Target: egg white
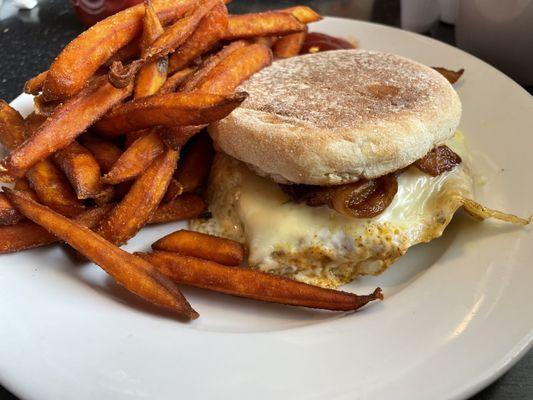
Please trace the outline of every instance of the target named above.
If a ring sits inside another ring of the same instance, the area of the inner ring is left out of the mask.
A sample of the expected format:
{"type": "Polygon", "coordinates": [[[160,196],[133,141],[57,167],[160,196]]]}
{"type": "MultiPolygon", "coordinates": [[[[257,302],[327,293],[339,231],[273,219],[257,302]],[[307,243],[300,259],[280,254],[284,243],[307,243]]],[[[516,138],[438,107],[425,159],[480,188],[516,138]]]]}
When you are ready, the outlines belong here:
{"type": "Polygon", "coordinates": [[[458,133],[446,144],[462,157],[463,162],[450,171],[434,178],[410,166],[398,177],[398,192],[389,207],[376,218],[360,219],[346,217],[326,207],[312,207],[292,202],[277,184],[254,174],[242,163],[223,154],[218,154],[212,170],[208,191],[208,199],[213,218],[206,220],[191,221],[191,227],[196,230],[226,237],[246,243],[248,250],[248,265],[267,272],[285,275],[300,281],[326,287],[336,287],[350,281],[359,275],[379,274],[415,244],[430,241],[440,236],[465,198],[473,198],[473,185],[468,166],[469,158],[462,135],[458,133]]]}

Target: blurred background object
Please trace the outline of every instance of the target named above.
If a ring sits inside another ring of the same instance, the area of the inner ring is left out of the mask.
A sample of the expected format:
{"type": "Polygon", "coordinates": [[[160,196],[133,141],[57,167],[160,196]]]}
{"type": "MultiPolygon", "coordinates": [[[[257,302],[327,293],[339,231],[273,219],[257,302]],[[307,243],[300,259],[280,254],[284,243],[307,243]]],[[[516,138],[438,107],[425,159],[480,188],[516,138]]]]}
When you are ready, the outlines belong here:
{"type": "Polygon", "coordinates": [[[144,0],[70,0],[71,3],[75,11],[76,15],[82,24],[86,26],[90,26],[102,19],[124,9],[142,2],[144,0]]]}
{"type": "Polygon", "coordinates": [[[37,0],[13,0],[13,4],[19,9],[32,9],[37,6],[38,3],[37,0]]]}
{"type": "Polygon", "coordinates": [[[448,24],[455,24],[455,41],[457,46],[491,64],[505,73],[522,85],[533,85],[533,0],[401,0],[401,28],[421,33],[425,33],[431,30],[439,20],[448,24]]]}
{"type": "Polygon", "coordinates": [[[401,28],[421,33],[426,32],[439,20],[448,24],[454,24],[456,19],[457,5],[457,0],[401,0],[401,28]]]}
{"type": "Polygon", "coordinates": [[[468,52],[475,55],[496,67],[523,85],[533,85],[533,0],[459,0],[457,12],[456,31],[456,41],[458,46],[468,52]]]}
{"type": "Polygon", "coordinates": [[[431,27],[440,17],[440,6],[438,0],[402,0],[401,5],[401,27],[404,29],[420,33],[427,32],[431,27]]]}
{"type": "Polygon", "coordinates": [[[456,19],[457,5],[457,0],[439,0],[440,12],[440,21],[450,24],[454,24],[456,19]]]}

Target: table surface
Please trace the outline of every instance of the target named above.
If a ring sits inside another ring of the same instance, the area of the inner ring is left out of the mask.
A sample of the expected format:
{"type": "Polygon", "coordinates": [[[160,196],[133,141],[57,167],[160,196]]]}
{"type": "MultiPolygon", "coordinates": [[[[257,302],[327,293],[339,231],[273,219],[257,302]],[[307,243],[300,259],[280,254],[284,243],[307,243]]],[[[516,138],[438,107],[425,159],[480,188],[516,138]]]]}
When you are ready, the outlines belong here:
{"type": "MultiPolygon", "coordinates": [[[[46,69],[61,48],[82,31],[82,27],[76,20],[67,0],[42,0],[35,9],[16,12],[7,4],[0,8],[0,46],[2,59],[0,63],[0,99],[11,100],[21,93],[24,82],[29,78],[46,69]]],[[[237,0],[229,5],[232,12],[237,13],[284,7],[296,4],[308,4],[324,15],[331,15],[371,21],[396,26],[400,26],[400,0],[317,0],[311,1],[237,0]]],[[[495,383],[473,397],[472,400],[507,400],[533,398],[533,350],[506,374],[495,383]]],[[[428,33],[431,37],[453,44],[454,38],[453,27],[439,22],[428,33]]],[[[0,399],[17,400],[10,393],[0,386],[0,399]]]]}

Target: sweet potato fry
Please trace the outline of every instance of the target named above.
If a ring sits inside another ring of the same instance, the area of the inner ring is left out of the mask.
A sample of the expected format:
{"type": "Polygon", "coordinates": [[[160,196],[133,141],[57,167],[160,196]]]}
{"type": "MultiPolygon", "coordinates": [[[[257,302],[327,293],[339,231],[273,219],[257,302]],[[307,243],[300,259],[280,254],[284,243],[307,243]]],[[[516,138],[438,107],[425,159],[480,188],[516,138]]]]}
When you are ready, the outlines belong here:
{"type": "Polygon", "coordinates": [[[377,288],[372,294],[360,296],[352,293],[317,287],[278,276],[243,267],[227,266],[210,261],[169,252],[156,251],[151,253],[135,253],[157,268],[157,270],[175,282],[242,297],[275,303],[336,311],[350,311],[355,310],[374,300],[383,299],[381,289],[377,288]]]}
{"type": "Polygon", "coordinates": [[[142,67],[136,76],[135,85],[135,93],[134,97],[137,98],[148,96],[157,92],[165,82],[167,77],[168,63],[168,57],[163,57],[159,59],[148,63],[142,67]]]}
{"type": "Polygon", "coordinates": [[[47,159],[40,162],[29,170],[26,175],[31,187],[35,192],[42,203],[63,215],[70,217],[75,216],[84,211],[85,207],[82,202],[78,200],[72,188],[63,173],[55,166],[51,160],[47,159]]]}
{"type": "Polygon", "coordinates": [[[183,194],[171,201],[160,205],[148,222],[151,224],[165,223],[191,219],[197,217],[207,210],[207,204],[200,196],[193,194],[183,194]]]}
{"type": "Polygon", "coordinates": [[[129,95],[133,89],[131,85],[123,89],[116,89],[107,81],[107,77],[103,76],[94,80],[90,85],[81,92],[58,107],[51,117],[47,119],[31,137],[15,149],[11,153],[4,161],[7,172],[15,177],[22,177],[27,170],[57,150],[66,146],[70,143],[90,125],[114,105],[129,95]]]}
{"type": "Polygon", "coordinates": [[[40,226],[32,222],[21,222],[7,226],[0,226],[0,254],[11,253],[42,246],[54,243],[58,241],[57,237],[50,233],[40,226]]]}
{"type": "Polygon", "coordinates": [[[275,43],[278,39],[278,37],[259,37],[251,39],[250,38],[250,42],[258,44],[261,44],[270,48],[272,48],[275,43]]]}
{"type": "Polygon", "coordinates": [[[164,29],[158,17],[152,2],[151,0],[144,0],[144,5],[143,28],[140,44],[141,57],[144,57],[146,52],[154,41],[164,33],[164,29]]]}
{"type": "Polygon", "coordinates": [[[212,8],[214,9],[202,19],[193,33],[172,55],[169,60],[169,72],[172,73],[181,69],[187,66],[194,60],[211,49],[224,35],[226,31],[228,23],[228,14],[226,6],[221,3],[212,8]]]}
{"type": "Polygon", "coordinates": [[[206,76],[210,74],[213,69],[221,62],[235,51],[244,47],[248,45],[247,41],[242,40],[233,42],[226,46],[221,50],[207,58],[202,64],[201,68],[197,71],[194,74],[190,79],[186,81],[180,91],[183,92],[189,92],[197,88],[198,84],[204,80],[206,76]]]}
{"type": "Polygon", "coordinates": [[[108,67],[112,65],[115,61],[126,62],[136,59],[140,57],[140,37],[137,37],[114,53],[103,65],[108,67]]]}
{"type": "Polygon", "coordinates": [[[433,69],[440,73],[442,75],[452,84],[456,83],[464,73],[464,69],[461,69],[457,71],[449,70],[445,68],[439,67],[433,67],[433,69]]]}
{"type": "Polygon", "coordinates": [[[0,143],[9,150],[11,150],[22,143],[25,139],[25,125],[24,120],[18,111],[12,108],[7,102],[0,100],[0,143]]]}
{"type": "MultiPolygon", "coordinates": [[[[84,205],[78,200],[69,183],[61,171],[48,159],[46,159],[33,166],[26,174],[29,184],[34,191],[38,199],[46,205],[61,213],[70,217],[78,214],[85,209],[84,205]]],[[[31,113],[24,122],[24,136],[29,137],[39,128],[41,124],[46,118],[31,113]]],[[[20,187],[20,178],[15,185],[20,187]]]]}
{"type": "Polygon", "coordinates": [[[107,140],[91,134],[84,134],[79,139],[81,144],[90,151],[98,163],[102,172],[107,173],[113,166],[122,154],[122,150],[117,146],[107,140]]]}
{"type": "Polygon", "coordinates": [[[196,90],[200,92],[218,94],[222,95],[232,93],[238,85],[263,68],[271,64],[272,60],[272,51],[267,47],[260,44],[252,44],[236,50],[219,62],[197,85],[196,90]]]}
{"type": "Polygon", "coordinates": [[[211,11],[215,5],[220,4],[220,0],[201,0],[195,10],[188,15],[180,19],[172,25],[167,28],[164,33],[155,40],[146,51],[142,59],[148,61],[165,56],[172,52],[189,38],[205,15],[211,11]]]}
{"type": "Polygon", "coordinates": [[[39,201],[37,195],[26,178],[20,178],[22,179],[17,179],[13,186],[14,189],[18,191],[23,192],[29,197],[34,200],[38,202],[39,201]]]}
{"type": "Polygon", "coordinates": [[[95,198],[101,195],[105,188],[101,181],[101,172],[100,165],[91,152],[75,141],[66,147],[57,151],[54,155],[54,160],[64,173],[74,189],[79,200],[80,199],[95,198]]]}
{"type": "Polygon", "coordinates": [[[127,66],[124,66],[119,62],[112,64],[109,71],[109,80],[114,86],[119,88],[127,85],[140,69],[147,63],[151,62],[166,56],[175,51],[176,48],[183,44],[194,31],[200,20],[221,0],[200,0],[200,2],[193,12],[180,19],[170,26],[144,51],[141,59],[134,61],[127,66]]]}
{"type": "Polygon", "coordinates": [[[287,8],[278,10],[277,11],[288,13],[292,15],[298,19],[302,24],[307,24],[321,20],[322,18],[320,15],[310,8],[306,6],[295,6],[287,8]]]}
{"type": "MultiPolygon", "coordinates": [[[[141,4],[122,11],[99,22],[70,42],[56,58],[50,68],[44,83],[43,94],[47,100],[65,99],[78,93],[84,86],[88,80],[115,52],[129,43],[141,32],[145,6],[141,4]]],[[[163,24],[171,22],[182,16],[196,5],[196,1],[190,0],[155,0],[154,5],[157,15],[163,24]]]]}
{"type": "Polygon", "coordinates": [[[135,182],[136,181],[126,181],[120,183],[116,185],[114,185],[115,191],[115,199],[118,201],[124,198],[131,188],[135,182]]]}
{"type": "MultiPolygon", "coordinates": [[[[43,228],[38,225],[31,222],[20,222],[15,225],[7,226],[0,226],[0,254],[5,253],[10,253],[38,247],[53,243],[59,241],[58,238],[50,234],[43,228]]],[[[171,202],[160,206],[158,208],[150,220],[149,224],[165,223],[185,220],[196,217],[206,210],[207,206],[201,197],[194,195],[183,195],[171,202]]],[[[105,204],[105,205],[88,209],[73,219],[75,221],[89,228],[94,228],[114,206],[114,204],[105,204]]],[[[0,197],[5,196],[0,193],[0,197]]],[[[20,217],[24,218],[20,213],[20,217]]]]}
{"type": "MultiPolygon", "coordinates": [[[[131,132],[126,137],[127,149],[109,173],[104,177],[104,181],[116,183],[132,179],[142,173],[158,155],[166,149],[156,129],[131,132]]],[[[134,98],[139,98],[151,95],[157,92],[167,78],[168,58],[166,56],[150,62],[142,67],[136,77],[134,92],[134,98]]],[[[153,8],[151,0],[145,0],[145,15],[143,21],[143,34],[141,40],[141,56],[144,57],[149,46],[164,32],[163,28],[153,8]]]]}
{"type": "MultiPolygon", "coordinates": [[[[56,236],[50,233],[40,226],[32,222],[26,221],[10,226],[0,227],[0,254],[11,253],[33,248],[39,247],[61,241],[56,236]]],[[[75,218],[74,221],[89,228],[94,227],[105,215],[111,209],[112,205],[108,205],[101,207],[94,207],[84,212],[75,218]]]]}
{"type": "MultiPolygon", "coordinates": [[[[17,179],[13,187],[14,187],[15,190],[22,191],[28,191],[28,192],[32,191],[32,190],[28,181],[24,178],[19,178],[21,179],[17,179]]],[[[29,196],[32,197],[33,199],[33,196],[29,196]]]]}
{"type": "MultiPolygon", "coordinates": [[[[11,204],[3,193],[0,193],[0,225],[13,225],[24,219],[24,216],[18,212],[18,210],[11,204]]],[[[37,201],[37,196],[35,192],[30,188],[29,184],[26,179],[18,179],[14,185],[14,189],[25,192],[29,197],[36,201],[37,201]]]]}
{"type": "Polygon", "coordinates": [[[167,94],[173,92],[195,72],[196,68],[186,68],[182,70],[175,73],[166,79],[165,83],[160,88],[157,93],[160,94],[167,94]]]}
{"type": "Polygon", "coordinates": [[[244,257],[244,248],[241,243],[231,240],[215,236],[197,232],[185,230],[179,230],[165,236],[152,244],[152,249],[173,252],[186,256],[194,257],[212,261],[229,266],[236,266],[242,264],[244,257]]]}
{"type": "Polygon", "coordinates": [[[48,117],[52,115],[52,114],[59,105],[61,103],[57,101],[51,101],[49,102],[45,101],[42,95],[34,96],[34,113],[40,116],[48,117]]]}
{"type": "Polygon", "coordinates": [[[47,118],[41,115],[37,115],[35,112],[31,112],[24,120],[24,124],[26,133],[25,136],[26,138],[32,136],[35,131],[42,125],[47,118]]]}
{"type": "Polygon", "coordinates": [[[116,135],[158,125],[168,126],[185,125],[199,125],[212,122],[224,118],[247,98],[247,93],[240,92],[230,96],[224,96],[199,93],[173,93],[162,95],[156,95],[134,100],[116,107],[97,123],[95,127],[99,132],[109,135],[116,135]]]}
{"type": "Polygon", "coordinates": [[[126,149],[132,145],[136,140],[150,133],[151,129],[152,128],[148,128],[146,129],[142,129],[137,131],[133,131],[126,134],[125,137],[125,147],[126,149]]]}
{"type": "MultiPolygon", "coordinates": [[[[272,54],[269,48],[260,44],[255,44],[247,45],[242,42],[236,42],[228,46],[218,53],[208,59],[203,67],[184,86],[182,90],[186,92],[194,90],[207,93],[217,93],[222,95],[232,93],[238,85],[247,79],[253,74],[271,63],[272,59],[272,54]]],[[[175,149],[180,147],[191,137],[203,129],[206,126],[192,126],[184,127],[178,127],[168,128],[166,132],[162,134],[162,138],[168,146],[175,149]]]]}
{"type": "Polygon", "coordinates": [[[188,141],[192,137],[198,133],[208,125],[201,125],[199,126],[185,126],[171,127],[166,129],[161,133],[161,137],[164,143],[170,148],[176,150],[180,150],[188,141]]]}
{"type": "Polygon", "coordinates": [[[116,245],[122,244],[135,235],[149,220],[156,210],[166,191],[175,169],[178,158],[178,152],[168,149],[154,161],[150,166],[135,182],[127,194],[101,222],[96,231],[100,235],[116,245]]]}
{"type": "Polygon", "coordinates": [[[10,189],[4,189],[10,201],[27,217],[67,243],[86,257],[101,267],[119,283],[130,291],[155,304],[172,310],[181,316],[190,319],[198,318],[198,314],[194,311],[176,286],[161,274],[149,263],[120,249],[85,227],[60,215],[17,192],[10,189]]]}
{"type": "Polygon", "coordinates": [[[16,178],[13,177],[6,172],[4,171],[0,171],[0,182],[5,183],[12,183],[16,182],[16,178]]]}
{"type": "Polygon", "coordinates": [[[166,191],[161,203],[167,203],[174,200],[180,195],[183,193],[183,188],[181,184],[174,178],[172,178],[166,191]]]}
{"type": "Polygon", "coordinates": [[[109,204],[117,200],[118,200],[116,194],[116,187],[111,185],[104,185],[104,186],[103,190],[99,193],[97,197],[93,198],[96,205],[101,206],[109,204]]]}
{"type": "Polygon", "coordinates": [[[147,134],[140,137],[125,150],[107,174],[102,179],[103,183],[115,184],[132,179],[140,175],[152,162],[156,158],[165,151],[166,147],[160,137],[158,128],[154,128],[147,134]]]}
{"type": "MultiPolygon", "coordinates": [[[[168,59],[166,56],[148,63],[142,67],[136,77],[134,92],[134,98],[144,97],[155,93],[166,80],[168,67],[168,59]]],[[[153,7],[151,0],[145,0],[145,14],[143,20],[143,32],[141,40],[141,56],[144,57],[146,51],[149,47],[164,31],[162,26],[153,7]]]]}
{"type": "Polygon", "coordinates": [[[228,26],[224,39],[229,40],[248,38],[252,38],[260,36],[281,36],[302,31],[306,26],[290,13],[282,11],[268,11],[264,12],[236,15],[229,15],[228,26]]]}
{"type": "Polygon", "coordinates": [[[88,209],[74,218],[73,220],[81,225],[91,229],[97,226],[97,225],[102,219],[105,215],[111,211],[114,205],[112,204],[107,204],[105,205],[92,207],[88,209]]]}
{"type": "Polygon", "coordinates": [[[273,48],[274,57],[280,59],[293,57],[299,55],[302,45],[304,42],[307,34],[307,30],[291,34],[283,37],[279,39],[274,43],[273,48]]]}
{"type": "Polygon", "coordinates": [[[43,71],[34,77],[25,82],[24,88],[24,92],[28,94],[37,95],[42,91],[44,82],[46,78],[47,74],[48,71],[43,71]]]}
{"type": "Polygon", "coordinates": [[[194,192],[201,187],[208,177],[214,155],[214,150],[209,136],[202,134],[193,138],[188,145],[184,156],[176,172],[175,177],[182,186],[184,193],[194,192]]]}
{"type": "Polygon", "coordinates": [[[23,217],[13,205],[9,201],[6,196],[2,193],[0,193],[0,225],[13,225],[17,223],[23,219],[23,217]]]}

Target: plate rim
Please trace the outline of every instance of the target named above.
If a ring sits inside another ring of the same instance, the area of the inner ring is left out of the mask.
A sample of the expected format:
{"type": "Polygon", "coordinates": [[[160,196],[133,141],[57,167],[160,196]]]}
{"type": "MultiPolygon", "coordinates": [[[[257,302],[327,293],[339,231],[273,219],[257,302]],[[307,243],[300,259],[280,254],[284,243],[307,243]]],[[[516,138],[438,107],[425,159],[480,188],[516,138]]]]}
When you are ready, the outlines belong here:
{"type": "MultiPolygon", "coordinates": [[[[508,351],[506,355],[496,362],[489,368],[486,368],[483,373],[479,374],[479,378],[470,383],[458,388],[454,392],[450,392],[451,398],[457,399],[469,397],[481,390],[498,379],[515,365],[533,346],[533,324],[528,333],[508,351]]],[[[458,48],[430,37],[407,31],[399,28],[377,23],[357,20],[349,18],[325,16],[324,20],[341,20],[364,25],[375,26],[386,29],[390,29],[401,32],[417,38],[422,38],[439,44],[460,52],[467,56],[475,59],[496,72],[514,85],[514,90],[518,89],[525,94],[529,96],[531,95],[514,80],[498,69],[475,56],[458,48]]],[[[2,370],[0,370],[0,382],[4,387],[20,398],[19,390],[11,385],[7,380],[3,378],[2,370]]],[[[22,97],[27,96],[23,93],[13,99],[10,104],[20,101],[22,97]]]]}

